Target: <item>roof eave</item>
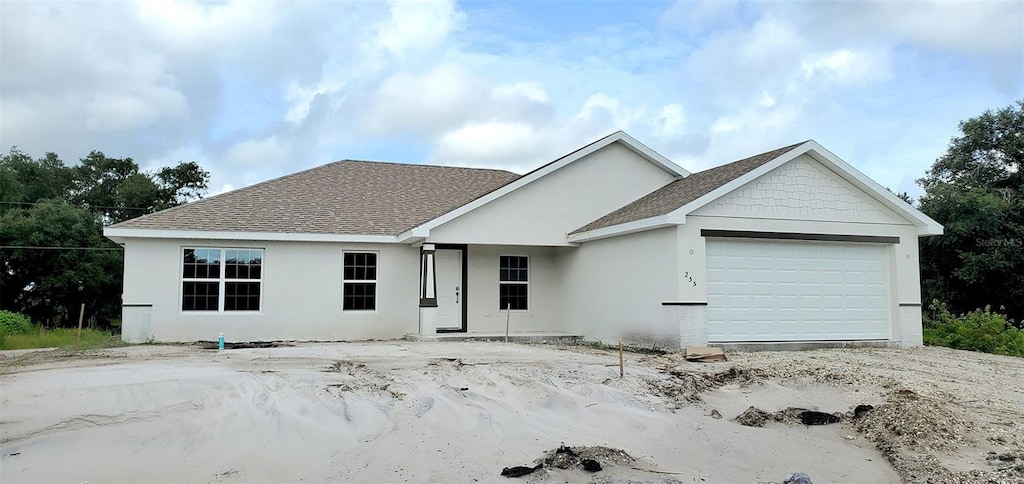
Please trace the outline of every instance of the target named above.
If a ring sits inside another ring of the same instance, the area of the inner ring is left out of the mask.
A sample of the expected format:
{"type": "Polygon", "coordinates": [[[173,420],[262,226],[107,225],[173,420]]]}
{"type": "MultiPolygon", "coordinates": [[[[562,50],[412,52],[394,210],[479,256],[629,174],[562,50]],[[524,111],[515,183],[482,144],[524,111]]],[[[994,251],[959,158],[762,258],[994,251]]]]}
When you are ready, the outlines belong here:
{"type": "Polygon", "coordinates": [[[344,234],[298,233],[272,232],[213,231],[205,230],[189,230],[151,229],[116,227],[111,226],[104,229],[104,236],[118,243],[123,243],[130,239],[175,239],[198,240],[253,241],[324,242],[375,243],[399,243],[398,237],[390,235],[344,234]]]}
{"type": "Polygon", "coordinates": [[[662,215],[596,229],[570,234],[566,237],[568,242],[575,244],[639,232],[677,225],[677,223],[671,220],[665,215],[662,215]]]}

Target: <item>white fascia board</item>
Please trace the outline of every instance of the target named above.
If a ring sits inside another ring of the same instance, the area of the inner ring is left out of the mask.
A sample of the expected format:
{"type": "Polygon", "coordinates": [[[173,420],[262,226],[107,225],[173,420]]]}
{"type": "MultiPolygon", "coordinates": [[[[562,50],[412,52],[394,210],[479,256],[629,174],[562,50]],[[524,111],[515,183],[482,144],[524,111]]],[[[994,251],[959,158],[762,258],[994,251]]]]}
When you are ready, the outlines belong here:
{"type": "Polygon", "coordinates": [[[120,242],[127,238],[191,239],[226,240],[290,241],[307,242],[339,242],[362,243],[398,243],[398,238],[394,236],[348,234],[318,234],[296,233],[253,232],[171,230],[106,227],[103,235],[113,240],[120,242]]]}
{"type": "Polygon", "coordinates": [[[399,243],[412,243],[418,240],[421,241],[429,236],[429,229],[425,229],[421,226],[409,230],[398,235],[397,239],[399,243]]]}
{"type": "Polygon", "coordinates": [[[662,215],[616,225],[568,235],[567,241],[574,244],[622,235],[660,228],[679,224],[669,220],[667,216],[662,215]]]}
{"type": "Polygon", "coordinates": [[[689,172],[652,150],[622,131],[618,131],[586,146],[560,159],[526,175],[504,186],[438,217],[416,227],[398,236],[399,241],[415,237],[428,237],[430,229],[439,226],[508,194],[576,161],[596,152],[616,142],[620,142],[630,150],[676,177],[682,177],[689,176],[689,172]]]}
{"type": "Polygon", "coordinates": [[[648,147],[639,141],[624,132],[615,133],[621,136],[617,141],[621,141],[625,146],[650,162],[656,164],[664,170],[674,175],[678,178],[682,178],[690,175],[689,171],[648,147]]]}

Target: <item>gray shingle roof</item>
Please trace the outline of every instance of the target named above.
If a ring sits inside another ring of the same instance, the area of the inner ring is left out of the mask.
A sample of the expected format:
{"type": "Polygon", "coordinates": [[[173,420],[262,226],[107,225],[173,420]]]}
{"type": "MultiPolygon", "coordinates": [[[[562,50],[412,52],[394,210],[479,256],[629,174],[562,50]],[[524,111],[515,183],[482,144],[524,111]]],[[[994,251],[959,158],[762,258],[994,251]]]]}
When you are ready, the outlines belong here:
{"type": "Polygon", "coordinates": [[[116,228],[326,234],[395,235],[446,213],[520,177],[509,171],[345,160],[336,162],[112,225],[116,228]]]}
{"type": "Polygon", "coordinates": [[[651,193],[572,232],[574,234],[668,214],[710,192],[803,144],[802,142],[756,155],[747,158],[692,174],[684,178],[678,179],[651,193]]]}

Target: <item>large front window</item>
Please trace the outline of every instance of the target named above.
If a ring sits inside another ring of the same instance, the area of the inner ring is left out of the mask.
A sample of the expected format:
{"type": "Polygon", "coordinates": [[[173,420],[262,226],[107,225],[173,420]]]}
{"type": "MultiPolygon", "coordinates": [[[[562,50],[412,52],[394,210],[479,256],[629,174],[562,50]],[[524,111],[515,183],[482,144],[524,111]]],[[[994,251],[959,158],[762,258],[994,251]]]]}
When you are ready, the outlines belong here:
{"type": "Polygon", "coordinates": [[[377,254],[373,252],[344,252],[343,283],[343,310],[375,310],[376,306],[377,260],[377,254]]]}
{"type": "Polygon", "coordinates": [[[183,253],[182,286],[182,311],[260,311],[263,249],[184,248],[183,253]]]}
{"type": "Polygon", "coordinates": [[[528,256],[499,256],[499,309],[528,310],[528,256]]]}

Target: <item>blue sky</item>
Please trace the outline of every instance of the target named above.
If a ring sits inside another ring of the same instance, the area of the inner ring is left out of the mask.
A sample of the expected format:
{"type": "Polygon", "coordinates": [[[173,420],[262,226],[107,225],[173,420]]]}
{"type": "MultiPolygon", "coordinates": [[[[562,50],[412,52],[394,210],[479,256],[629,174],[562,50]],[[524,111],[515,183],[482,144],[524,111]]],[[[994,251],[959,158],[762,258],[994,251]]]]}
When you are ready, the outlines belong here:
{"type": "Polygon", "coordinates": [[[112,156],[130,156],[147,169],[193,159],[212,172],[211,194],[344,158],[505,168],[522,173],[619,128],[691,170],[699,170],[811,137],[885,186],[919,195],[914,182],[941,155],[961,120],[1024,98],[1024,4],[1018,1],[762,2],[715,1],[555,2],[129,1],[1,1],[0,6],[0,148],[16,147],[37,157],[50,150],[71,163],[96,148],[112,156]]]}

